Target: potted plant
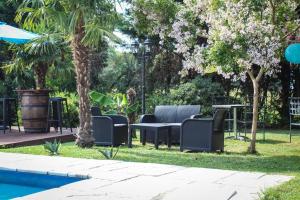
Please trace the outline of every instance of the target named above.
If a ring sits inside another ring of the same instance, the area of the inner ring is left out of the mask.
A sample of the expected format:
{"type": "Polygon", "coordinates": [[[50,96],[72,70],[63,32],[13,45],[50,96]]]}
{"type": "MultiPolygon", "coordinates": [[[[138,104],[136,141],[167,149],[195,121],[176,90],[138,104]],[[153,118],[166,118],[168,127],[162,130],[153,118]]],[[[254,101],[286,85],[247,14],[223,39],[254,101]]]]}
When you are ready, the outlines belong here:
{"type": "Polygon", "coordinates": [[[49,67],[53,66],[56,61],[61,57],[62,50],[65,46],[63,41],[59,37],[52,35],[45,35],[23,46],[13,48],[14,53],[14,58],[11,64],[6,65],[6,72],[10,72],[26,68],[32,69],[34,71],[35,79],[35,89],[30,89],[20,88],[16,90],[20,98],[21,106],[22,120],[25,132],[32,133],[43,133],[48,131],[47,119],[48,115],[48,106],[49,96],[50,90],[46,88],[46,77],[49,67]]]}

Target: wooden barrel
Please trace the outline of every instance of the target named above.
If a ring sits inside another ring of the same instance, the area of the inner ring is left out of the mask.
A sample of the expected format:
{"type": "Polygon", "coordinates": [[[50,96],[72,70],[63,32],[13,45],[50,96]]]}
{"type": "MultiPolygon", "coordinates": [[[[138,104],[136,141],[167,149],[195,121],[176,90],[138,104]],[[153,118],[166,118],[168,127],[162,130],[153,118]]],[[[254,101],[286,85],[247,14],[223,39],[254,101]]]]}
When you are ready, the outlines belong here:
{"type": "Polygon", "coordinates": [[[18,90],[18,92],[21,98],[21,106],[22,120],[24,128],[25,133],[44,133],[48,132],[47,121],[48,112],[49,90],[18,90]]]}

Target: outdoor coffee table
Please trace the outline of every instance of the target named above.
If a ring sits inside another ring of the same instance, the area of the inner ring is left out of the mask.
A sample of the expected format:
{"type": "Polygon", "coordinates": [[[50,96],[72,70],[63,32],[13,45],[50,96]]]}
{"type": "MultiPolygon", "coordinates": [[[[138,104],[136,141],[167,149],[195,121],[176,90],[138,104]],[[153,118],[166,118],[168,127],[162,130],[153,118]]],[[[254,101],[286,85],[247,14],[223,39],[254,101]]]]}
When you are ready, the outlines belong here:
{"type": "Polygon", "coordinates": [[[165,123],[142,123],[138,124],[130,124],[129,126],[128,143],[128,147],[131,148],[132,148],[132,141],[133,131],[136,131],[134,130],[139,129],[143,135],[143,140],[142,142],[144,146],[146,142],[146,137],[147,131],[154,131],[155,135],[154,140],[155,144],[155,148],[158,149],[159,141],[159,135],[162,131],[163,130],[167,130],[168,133],[167,138],[168,148],[172,147],[171,146],[171,129],[172,125],[165,123]]]}
{"type": "Polygon", "coordinates": [[[227,139],[232,139],[243,140],[247,139],[241,136],[238,136],[237,129],[237,110],[238,108],[242,108],[249,107],[249,105],[243,104],[229,104],[227,105],[212,105],[213,108],[220,108],[229,109],[233,109],[233,131],[235,135],[235,136],[232,137],[232,136],[225,138],[227,139]]]}

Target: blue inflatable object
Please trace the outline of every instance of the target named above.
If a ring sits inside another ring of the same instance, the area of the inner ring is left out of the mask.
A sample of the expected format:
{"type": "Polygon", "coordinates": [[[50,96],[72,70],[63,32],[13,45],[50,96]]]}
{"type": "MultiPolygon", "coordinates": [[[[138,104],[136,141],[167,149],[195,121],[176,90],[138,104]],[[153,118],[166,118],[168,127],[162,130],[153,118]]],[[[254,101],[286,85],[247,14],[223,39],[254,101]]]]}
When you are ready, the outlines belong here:
{"type": "Polygon", "coordinates": [[[285,57],[287,60],[288,61],[293,64],[300,64],[300,43],[295,43],[297,44],[293,44],[289,45],[285,51],[285,57]]]}

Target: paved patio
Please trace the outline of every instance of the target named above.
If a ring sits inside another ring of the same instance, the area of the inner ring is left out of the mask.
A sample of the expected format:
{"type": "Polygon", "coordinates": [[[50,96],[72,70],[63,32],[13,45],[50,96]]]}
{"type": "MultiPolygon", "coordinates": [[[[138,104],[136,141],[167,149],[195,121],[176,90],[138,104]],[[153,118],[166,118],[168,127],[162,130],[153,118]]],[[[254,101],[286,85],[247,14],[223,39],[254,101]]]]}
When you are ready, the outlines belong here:
{"type": "Polygon", "coordinates": [[[18,132],[18,131],[17,127],[12,127],[12,131],[6,130],[6,131],[5,135],[1,129],[0,134],[0,148],[5,148],[21,146],[35,145],[44,144],[46,140],[47,141],[52,141],[55,139],[59,140],[62,142],[68,142],[73,141],[75,140],[74,133],[76,133],[76,129],[73,130],[73,133],[71,133],[70,129],[63,129],[63,134],[60,134],[60,132],[55,132],[55,130],[51,129],[50,133],[25,133],[23,129],[23,127],[21,127],[21,132],[18,132]]]}
{"type": "Polygon", "coordinates": [[[90,177],[89,179],[74,183],[58,188],[49,190],[24,197],[19,199],[64,199],[85,200],[89,199],[113,200],[118,199],[129,200],[175,200],[179,199],[198,200],[248,200],[257,199],[260,192],[269,187],[275,186],[291,179],[291,177],[280,175],[270,175],[263,173],[254,173],[212,169],[198,168],[190,168],[177,166],[147,163],[138,163],[109,160],[101,160],[83,159],[16,154],[8,153],[0,153],[0,168],[6,168],[27,171],[37,171],[41,173],[58,174],[64,175],[90,177]]]}

